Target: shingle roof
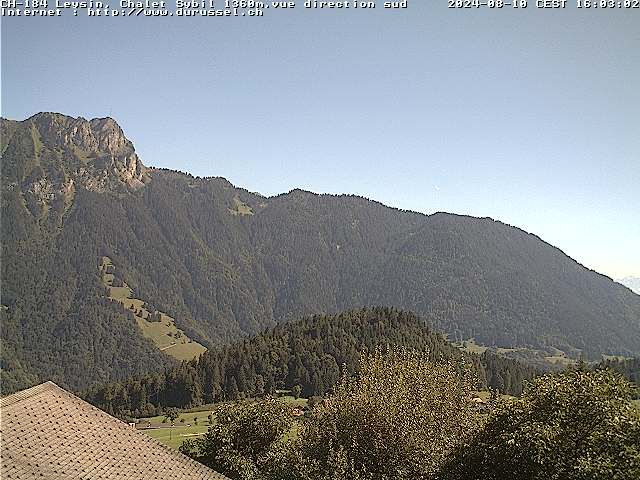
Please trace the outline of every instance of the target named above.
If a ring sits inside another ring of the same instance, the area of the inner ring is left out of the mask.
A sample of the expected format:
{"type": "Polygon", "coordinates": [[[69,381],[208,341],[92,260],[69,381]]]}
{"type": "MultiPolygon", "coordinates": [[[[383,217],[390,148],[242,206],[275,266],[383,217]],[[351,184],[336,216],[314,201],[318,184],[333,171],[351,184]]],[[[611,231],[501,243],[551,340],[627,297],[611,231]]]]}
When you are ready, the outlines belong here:
{"type": "Polygon", "coordinates": [[[192,460],[89,404],[51,382],[48,382],[0,399],[0,438],[1,458],[0,479],[5,480],[50,479],[54,480],[83,479],[154,480],[158,479],[221,480],[225,477],[192,460]]]}

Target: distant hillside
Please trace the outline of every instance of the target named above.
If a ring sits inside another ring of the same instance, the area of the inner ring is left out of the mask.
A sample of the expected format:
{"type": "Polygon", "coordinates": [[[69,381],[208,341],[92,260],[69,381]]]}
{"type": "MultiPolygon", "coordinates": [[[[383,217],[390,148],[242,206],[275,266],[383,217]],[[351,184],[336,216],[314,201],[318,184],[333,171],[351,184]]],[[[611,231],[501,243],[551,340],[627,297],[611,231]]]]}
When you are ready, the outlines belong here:
{"type": "Polygon", "coordinates": [[[466,361],[467,367],[477,374],[480,389],[490,386],[503,392],[516,395],[521,393],[524,380],[531,380],[536,372],[532,367],[487,352],[482,355],[467,355],[449,343],[439,334],[431,330],[413,313],[378,307],[351,311],[335,315],[318,315],[280,326],[251,338],[235,342],[228,346],[209,350],[198,359],[171,369],[163,373],[134,378],[119,384],[110,384],[92,391],[88,395],[88,400],[105,411],[122,416],[154,416],[160,407],[175,406],[183,408],[265,394],[300,385],[303,396],[322,395],[335,385],[342,373],[352,374],[357,367],[360,354],[366,349],[371,350],[377,347],[399,346],[427,352],[432,361],[445,360],[466,361]]]}
{"type": "Polygon", "coordinates": [[[1,121],[2,181],[2,388],[11,390],[49,379],[76,390],[160,368],[175,361],[144,336],[133,312],[108,296],[99,273],[102,259],[107,256],[132,294],[172,319],[176,329],[203,347],[213,347],[308,314],[337,312],[369,305],[387,305],[417,312],[435,328],[446,332],[452,341],[474,338],[479,344],[502,347],[525,346],[543,349],[554,347],[575,356],[580,350],[593,359],[601,354],[632,355],[640,353],[640,297],[606,277],[589,270],[534,235],[493,220],[438,213],[430,216],[393,209],[371,200],[353,196],[317,195],[299,190],[269,198],[235,187],[223,178],[196,178],[187,174],[145,167],[119,126],[111,119],[79,119],[45,112],[22,122],[1,121]]]}

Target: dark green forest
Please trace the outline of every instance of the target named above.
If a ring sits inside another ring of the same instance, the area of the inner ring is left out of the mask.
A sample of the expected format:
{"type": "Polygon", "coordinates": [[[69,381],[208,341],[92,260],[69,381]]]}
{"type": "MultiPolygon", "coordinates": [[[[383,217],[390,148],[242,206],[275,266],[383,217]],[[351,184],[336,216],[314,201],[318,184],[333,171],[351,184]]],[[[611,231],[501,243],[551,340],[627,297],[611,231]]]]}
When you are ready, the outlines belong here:
{"type": "Polygon", "coordinates": [[[464,354],[440,335],[429,328],[413,313],[380,307],[350,311],[335,315],[317,315],[274,328],[269,331],[224,347],[210,349],[198,359],[167,370],[163,373],[152,374],[93,389],[86,396],[89,401],[103,410],[121,417],[139,417],[155,415],[167,407],[188,408],[208,403],[274,394],[277,389],[292,389],[298,384],[304,397],[323,395],[330,391],[342,376],[354,374],[361,354],[365,351],[373,351],[379,347],[401,347],[424,353],[433,361],[453,361],[461,371],[467,369],[477,375],[477,389],[491,388],[503,393],[519,395],[522,391],[524,381],[533,379],[537,372],[532,367],[496,355],[488,351],[481,355],[464,354]]]}
{"type": "Polygon", "coordinates": [[[364,198],[346,195],[318,195],[299,190],[268,198],[233,186],[224,178],[197,178],[187,174],[144,167],[118,125],[111,119],[84,120],[46,112],[21,122],[2,121],[2,308],[2,388],[8,392],[48,379],[76,391],[164,368],[174,363],[141,335],[131,315],[105,298],[97,269],[101,256],[108,256],[123,279],[140,298],[176,319],[176,325],[193,339],[211,349],[305,316],[379,305],[414,311],[451,340],[475,338],[478,343],[493,346],[557,347],[571,355],[599,359],[601,354],[632,355],[640,353],[640,297],[608,278],[587,269],[536,236],[494,220],[441,213],[426,215],[394,209],[364,198]]]}

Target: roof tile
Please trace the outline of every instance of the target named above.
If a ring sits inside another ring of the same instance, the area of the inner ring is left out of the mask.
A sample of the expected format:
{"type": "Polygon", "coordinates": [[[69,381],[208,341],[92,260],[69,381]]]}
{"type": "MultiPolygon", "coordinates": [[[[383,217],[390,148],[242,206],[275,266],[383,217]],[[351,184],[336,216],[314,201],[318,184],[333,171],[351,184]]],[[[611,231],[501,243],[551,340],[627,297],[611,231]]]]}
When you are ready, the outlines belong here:
{"type": "Polygon", "coordinates": [[[39,479],[64,480],[82,478],[100,480],[114,479],[123,480],[163,479],[182,480],[224,480],[225,477],[183,455],[100,410],[51,382],[42,384],[0,399],[0,427],[1,455],[0,478],[27,480],[39,479]]]}

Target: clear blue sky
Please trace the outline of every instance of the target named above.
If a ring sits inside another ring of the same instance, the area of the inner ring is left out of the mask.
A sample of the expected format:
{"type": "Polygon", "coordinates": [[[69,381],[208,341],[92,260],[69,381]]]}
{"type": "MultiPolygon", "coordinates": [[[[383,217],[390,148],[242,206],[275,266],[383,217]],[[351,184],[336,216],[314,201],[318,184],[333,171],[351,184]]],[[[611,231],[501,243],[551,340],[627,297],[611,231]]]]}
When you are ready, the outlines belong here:
{"type": "Polygon", "coordinates": [[[237,185],[269,195],[299,187],[316,192],[355,193],[398,207],[429,213],[440,211],[492,217],[537,234],[585,265],[615,278],[640,273],[640,11],[578,10],[572,5],[563,11],[523,10],[449,10],[446,1],[410,1],[410,8],[402,11],[270,11],[261,19],[125,18],[2,18],[2,116],[21,120],[39,111],[55,111],[87,118],[112,115],[122,126],[146,164],[177,169],[202,176],[224,176],[237,185]]]}

